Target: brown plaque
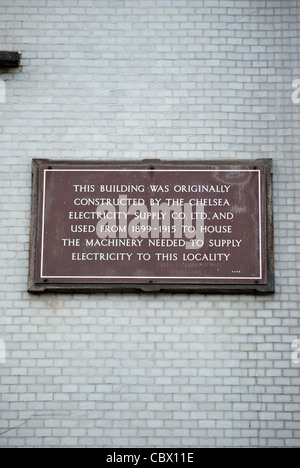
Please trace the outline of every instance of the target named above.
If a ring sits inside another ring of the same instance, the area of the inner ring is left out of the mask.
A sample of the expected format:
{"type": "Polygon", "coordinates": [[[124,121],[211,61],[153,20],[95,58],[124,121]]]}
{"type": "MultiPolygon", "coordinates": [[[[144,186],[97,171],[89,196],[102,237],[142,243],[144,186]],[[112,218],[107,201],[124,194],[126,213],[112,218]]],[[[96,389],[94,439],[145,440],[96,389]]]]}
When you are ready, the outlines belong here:
{"type": "Polygon", "coordinates": [[[222,162],[156,162],[126,163],[69,162],[63,161],[33,160],[33,189],[30,282],[29,292],[59,291],[68,292],[127,291],[164,292],[274,292],[273,232],[272,199],[272,160],[222,162]]]}

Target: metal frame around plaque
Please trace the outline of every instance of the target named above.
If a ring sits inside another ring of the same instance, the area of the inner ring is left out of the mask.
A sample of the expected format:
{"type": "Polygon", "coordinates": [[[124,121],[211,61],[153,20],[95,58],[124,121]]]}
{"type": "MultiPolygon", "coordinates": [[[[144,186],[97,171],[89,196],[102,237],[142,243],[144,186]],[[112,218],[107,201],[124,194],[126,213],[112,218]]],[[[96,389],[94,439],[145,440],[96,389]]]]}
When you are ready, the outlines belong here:
{"type": "Polygon", "coordinates": [[[31,220],[30,255],[29,281],[28,292],[33,293],[42,293],[47,292],[60,293],[104,293],[108,292],[129,293],[245,293],[263,294],[275,292],[274,255],[273,220],[272,167],[272,159],[213,161],[162,161],[158,160],[134,161],[68,161],[40,159],[32,161],[32,197],[31,220]],[[189,168],[197,168],[201,171],[217,168],[228,172],[240,169],[241,172],[251,167],[255,171],[262,167],[261,186],[261,192],[259,196],[259,202],[263,218],[264,234],[264,242],[263,257],[265,268],[264,281],[253,280],[250,284],[239,284],[236,279],[232,285],[230,281],[215,281],[201,280],[191,282],[187,279],[183,284],[182,278],[164,284],[161,280],[159,283],[149,277],[145,282],[123,281],[104,283],[100,278],[97,282],[89,281],[82,282],[78,281],[57,282],[45,278],[41,279],[37,260],[40,253],[41,245],[37,245],[42,222],[40,209],[44,186],[42,182],[43,178],[41,171],[45,170],[49,171],[66,167],[71,168],[92,169],[101,171],[108,167],[112,170],[122,170],[124,174],[133,167],[137,170],[148,172],[158,170],[165,171],[179,168],[183,171],[189,172],[189,168]]]}

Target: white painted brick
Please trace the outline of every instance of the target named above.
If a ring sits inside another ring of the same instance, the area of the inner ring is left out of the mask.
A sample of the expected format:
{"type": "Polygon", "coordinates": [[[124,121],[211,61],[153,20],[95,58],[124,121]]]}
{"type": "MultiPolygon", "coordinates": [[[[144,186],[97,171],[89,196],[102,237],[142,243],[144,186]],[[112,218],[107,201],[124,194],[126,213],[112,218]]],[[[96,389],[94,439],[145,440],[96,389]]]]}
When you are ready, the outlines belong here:
{"type": "Polygon", "coordinates": [[[200,446],[269,447],[299,446],[300,435],[299,398],[299,364],[291,364],[292,342],[300,337],[299,320],[299,162],[299,108],[291,102],[292,81],[300,77],[298,22],[299,6],[296,0],[287,2],[269,1],[262,11],[260,1],[208,0],[120,0],[48,1],[46,6],[39,0],[11,0],[8,5],[0,5],[2,46],[22,51],[22,68],[8,72],[0,70],[7,89],[6,105],[0,103],[1,143],[0,201],[1,205],[0,235],[1,239],[0,336],[7,344],[7,362],[0,366],[1,415],[0,447],[196,447],[200,446]],[[30,212],[31,158],[100,159],[245,159],[271,156],[274,160],[275,247],[277,282],[277,295],[254,298],[250,296],[126,295],[47,295],[35,298],[26,293],[30,212]]]}

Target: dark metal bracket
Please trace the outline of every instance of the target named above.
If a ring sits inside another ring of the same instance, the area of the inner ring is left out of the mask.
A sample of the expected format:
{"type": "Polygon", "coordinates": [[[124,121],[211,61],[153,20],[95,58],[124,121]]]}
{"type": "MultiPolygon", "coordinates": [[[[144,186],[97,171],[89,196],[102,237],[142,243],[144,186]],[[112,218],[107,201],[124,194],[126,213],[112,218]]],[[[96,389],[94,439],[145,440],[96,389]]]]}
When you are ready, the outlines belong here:
{"type": "Polygon", "coordinates": [[[0,68],[18,68],[20,65],[21,57],[21,53],[17,52],[0,51],[0,68]]]}

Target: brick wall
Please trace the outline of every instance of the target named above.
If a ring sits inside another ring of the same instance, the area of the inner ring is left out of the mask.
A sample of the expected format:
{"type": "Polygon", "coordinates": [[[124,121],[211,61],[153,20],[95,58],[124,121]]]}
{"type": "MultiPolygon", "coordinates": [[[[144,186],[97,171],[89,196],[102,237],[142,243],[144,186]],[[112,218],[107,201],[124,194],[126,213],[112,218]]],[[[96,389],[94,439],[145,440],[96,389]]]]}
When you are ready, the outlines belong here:
{"type": "Polygon", "coordinates": [[[84,0],[11,0],[7,2],[0,0],[0,42],[2,50],[22,51],[22,68],[14,71],[1,70],[0,78],[6,83],[6,103],[0,102],[1,220],[0,357],[5,353],[5,363],[0,359],[0,446],[143,447],[249,447],[300,446],[299,375],[300,364],[291,360],[293,340],[300,339],[299,316],[299,274],[300,258],[299,244],[300,107],[291,100],[293,80],[300,78],[299,47],[299,2],[295,0],[84,0]],[[274,158],[275,231],[277,292],[274,296],[218,295],[46,295],[37,298],[26,293],[27,286],[32,158],[97,159],[244,159],[259,157],[274,158]]]}

